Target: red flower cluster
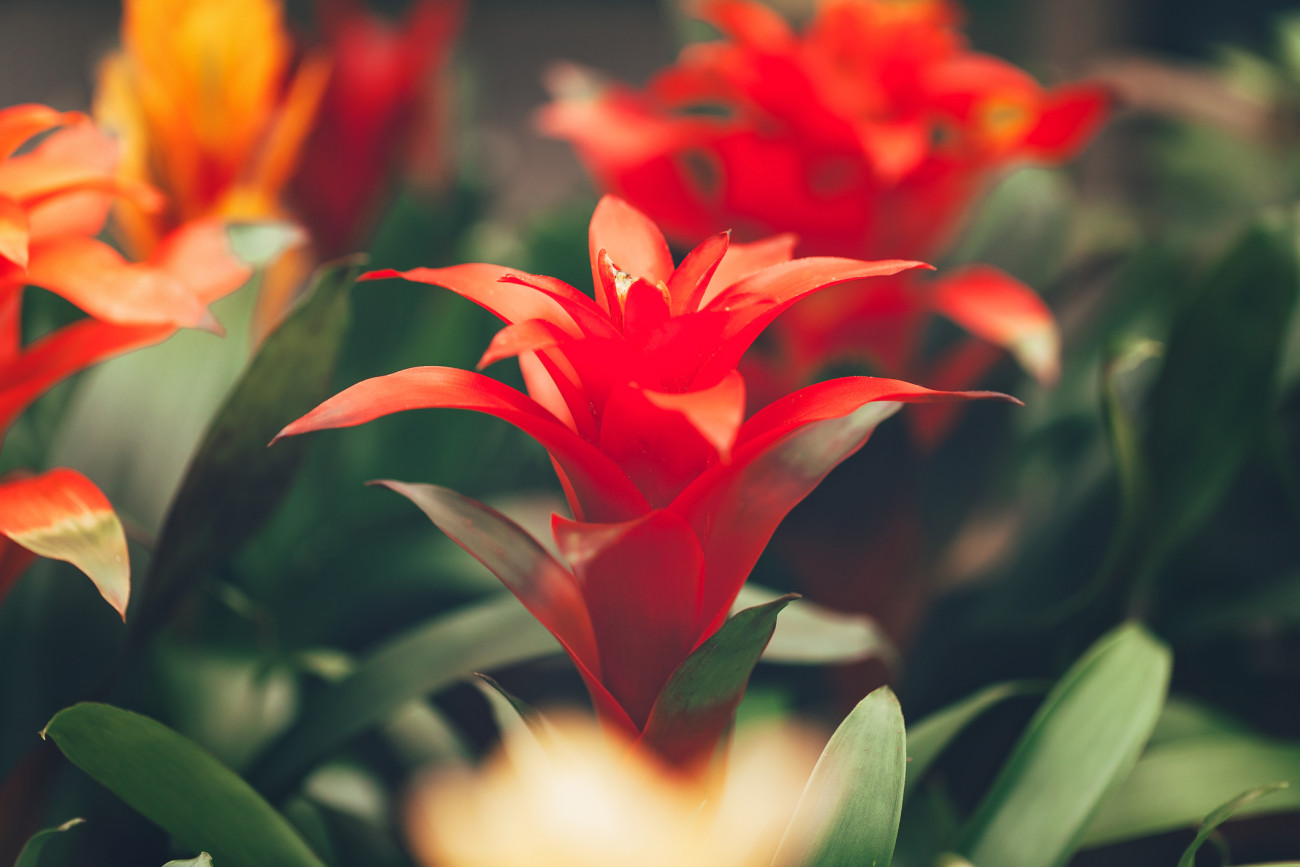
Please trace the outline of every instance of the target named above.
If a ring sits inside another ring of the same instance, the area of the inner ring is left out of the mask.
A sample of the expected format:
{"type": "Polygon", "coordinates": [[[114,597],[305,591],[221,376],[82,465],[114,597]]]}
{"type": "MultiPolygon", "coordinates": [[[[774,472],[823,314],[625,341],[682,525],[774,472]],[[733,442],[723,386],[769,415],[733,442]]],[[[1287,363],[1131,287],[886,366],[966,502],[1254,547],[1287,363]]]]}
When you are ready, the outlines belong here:
{"type": "MultiPolygon", "coordinates": [[[[545,132],[571,141],[598,184],[641,208],[676,238],[689,239],[730,226],[754,237],[787,230],[796,233],[806,253],[865,257],[935,257],[994,173],[1016,161],[1056,163],[1070,158],[1090,139],[1107,113],[1108,97],[1100,87],[1081,85],[1045,90],[1021,70],[999,59],[971,51],[957,29],[960,14],[948,0],[823,0],[807,31],[798,36],[777,13],[749,0],[706,0],[698,13],[721,31],[724,39],[690,46],[641,91],[601,84],[576,70],[555,78],[560,97],[540,117],[545,132]]],[[[883,371],[916,373],[921,328],[931,312],[942,313],[984,340],[1011,350],[1043,381],[1056,377],[1057,335],[1048,310],[1029,288],[992,268],[925,282],[914,273],[829,295],[794,311],[776,330],[784,353],[768,373],[786,385],[840,355],[867,356],[883,371]]]]}
{"type": "Polygon", "coordinates": [[[407,158],[414,136],[437,137],[439,94],[430,94],[431,77],[446,60],[462,14],[461,0],[421,0],[412,4],[401,22],[389,22],[356,0],[320,0],[318,20],[334,66],[290,188],[298,218],[305,223],[323,257],[333,257],[349,252],[376,220],[376,209],[397,167],[407,158]]]}
{"type": "MultiPolygon", "coordinates": [[[[522,429],[548,449],[576,520],[554,517],[552,534],[565,566],[504,517],[448,491],[391,484],[418,503],[449,535],[488,566],[561,641],[581,672],[603,718],[634,734],[642,730],[663,687],[676,667],[722,624],[743,582],[780,521],[831,469],[863,445],[875,425],[905,402],[950,401],[991,394],[935,392],[897,380],[851,377],[824,382],[785,396],[746,418],[745,383],[736,365],[765,327],[797,300],[834,284],[898,274],[920,263],[827,258],[792,259],[786,239],[732,245],[727,233],[709,237],[675,266],[663,236],[653,222],[618,198],[605,197],[596,209],[589,232],[595,300],[560,280],[481,264],[369,274],[370,279],[395,276],[446,287],[486,308],[505,322],[480,364],[518,355],[529,396],[477,373],[441,367],[414,368],[354,385],[284,429],[281,436],[354,425],[394,412],[431,406],[488,412],[522,429]]],[[[718,731],[700,734],[710,745],[718,731]]]]}
{"type": "MultiPolygon", "coordinates": [[[[118,146],[79,115],[61,113],[41,105],[22,105],[0,110],[0,437],[35,399],[63,379],[107,357],[161,341],[183,327],[218,328],[207,305],[247,282],[251,268],[233,256],[220,221],[188,223],[162,240],[145,262],[132,263],[98,239],[114,200],[126,198],[147,209],[160,206],[160,196],[153,188],[117,176],[118,146]],[[25,286],[39,286],[65,298],[89,315],[25,345],[21,338],[21,305],[25,286]],[[27,141],[47,132],[46,137],[28,151],[14,155],[27,141]]],[[[102,494],[89,480],[70,470],[55,470],[40,476],[9,478],[0,483],[0,533],[13,543],[0,543],[0,597],[30,560],[30,553],[67,559],[87,572],[117,611],[124,612],[127,600],[126,549],[121,527],[102,494]]]]}

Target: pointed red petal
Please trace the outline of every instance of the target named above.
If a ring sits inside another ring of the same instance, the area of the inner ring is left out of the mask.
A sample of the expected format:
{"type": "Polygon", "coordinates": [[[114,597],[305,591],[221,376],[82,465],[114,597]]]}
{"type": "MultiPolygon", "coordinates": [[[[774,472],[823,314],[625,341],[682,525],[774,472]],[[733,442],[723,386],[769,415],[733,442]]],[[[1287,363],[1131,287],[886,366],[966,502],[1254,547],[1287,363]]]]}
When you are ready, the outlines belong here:
{"type": "Polygon", "coordinates": [[[415,409],[438,408],[463,409],[488,413],[521,429],[540,443],[563,468],[574,487],[577,502],[571,503],[577,514],[585,514],[589,520],[619,521],[645,513],[648,503],[621,469],[591,444],[583,440],[533,400],[510,387],[480,374],[447,367],[418,367],[363,381],[336,395],[279,432],[278,438],[319,430],[355,426],[392,413],[415,409]]]}
{"type": "Polygon", "coordinates": [[[711,629],[719,624],[778,524],[833,468],[862,446],[878,423],[896,411],[902,402],[926,402],[1007,396],[981,392],[953,393],[934,392],[905,382],[867,377],[849,377],[809,386],[766,407],[742,425],[730,463],[712,467],[693,482],[668,506],[697,528],[710,567],[702,609],[711,629]]]}
{"type": "Polygon", "coordinates": [[[175,331],[171,326],[118,326],[91,319],[85,319],[64,327],[37,341],[0,368],[0,433],[6,430],[28,405],[56,383],[89,366],[112,356],[161,341],[175,331]]]}
{"type": "Polygon", "coordinates": [[[1033,289],[999,270],[988,266],[969,266],[933,282],[929,289],[931,306],[975,335],[1007,350],[1043,385],[1052,385],[1059,375],[1060,353],[1060,335],[1051,311],[1033,289]]]}
{"type": "Polygon", "coordinates": [[[774,236],[748,244],[731,244],[716,271],[705,294],[701,297],[697,309],[705,306],[715,297],[727,288],[752,274],[768,267],[790,261],[799,238],[791,232],[774,236]]]}
{"type": "MultiPolygon", "coordinates": [[[[364,274],[360,280],[371,280],[398,277],[411,281],[444,287],[479,305],[508,324],[534,319],[546,320],[576,336],[580,333],[573,316],[567,309],[572,304],[582,304],[575,300],[545,293],[526,283],[503,280],[509,269],[493,264],[471,263],[442,268],[418,268],[403,272],[388,269],[364,274]]],[[[568,286],[573,295],[582,295],[568,286]]]]}
{"type": "MultiPolygon", "coordinates": [[[[599,252],[605,250],[618,267],[634,277],[644,278],[652,283],[667,282],[674,269],[668,245],[659,229],[649,218],[620,198],[607,194],[598,204],[592,217],[589,230],[589,250],[592,265],[593,285],[600,287],[599,252]]],[[[605,306],[609,302],[598,296],[598,300],[605,306]]],[[[606,307],[607,313],[613,309],[606,307]]]]}
{"type": "Polygon", "coordinates": [[[479,371],[498,361],[524,353],[550,347],[569,339],[570,335],[552,323],[539,319],[530,319],[509,325],[496,333],[476,366],[479,371]]]}
{"type": "Polygon", "coordinates": [[[674,314],[696,311],[700,306],[711,281],[730,247],[730,232],[722,232],[708,238],[691,251],[673,273],[667,282],[674,314]]]}
{"type": "Polygon", "coordinates": [[[0,534],[38,555],[70,562],[89,577],[104,598],[124,619],[130,591],[130,582],[125,535],[120,522],[102,492],[83,475],[68,469],[55,469],[43,474],[0,483],[0,534]]]}
{"type": "Polygon", "coordinates": [[[619,524],[580,524],[555,515],[552,522],[556,542],[578,578],[600,650],[602,682],[625,709],[638,728],[645,724],[655,699],[673,671],[692,651],[700,635],[699,601],[704,572],[704,554],[693,529],[678,515],[659,509],[639,519],[619,524]]]}
{"type": "Polygon", "coordinates": [[[691,392],[660,392],[644,389],[645,398],[661,409],[679,411],[717,451],[722,462],[728,461],[744,416],[745,404],[745,384],[740,372],[732,370],[716,385],[710,388],[691,392]]]}
{"type": "Polygon", "coordinates": [[[710,301],[703,312],[723,311],[728,314],[729,322],[711,357],[703,359],[695,380],[702,383],[716,382],[725,372],[734,368],[757,337],[779,314],[800,299],[812,293],[837,284],[870,277],[887,276],[915,268],[929,268],[924,263],[901,260],[866,261],[827,257],[809,257],[771,266],[748,276],[729,287],[710,301]]]}
{"type": "Polygon", "coordinates": [[[181,327],[195,327],[211,320],[206,305],[175,277],[151,265],[130,263],[107,244],[88,237],[67,237],[33,245],[27,275],[27,283],[55,292],[97,319],[118,324],[169,324],[181,327]]]}

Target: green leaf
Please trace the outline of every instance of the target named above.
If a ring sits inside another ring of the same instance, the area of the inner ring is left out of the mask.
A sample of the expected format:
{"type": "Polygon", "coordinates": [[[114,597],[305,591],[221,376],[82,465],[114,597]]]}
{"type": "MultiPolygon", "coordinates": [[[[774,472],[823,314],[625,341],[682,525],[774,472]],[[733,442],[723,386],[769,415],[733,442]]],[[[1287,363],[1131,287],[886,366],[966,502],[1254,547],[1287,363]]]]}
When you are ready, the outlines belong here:
{"type": "Polygon", "coordinates": [[[787,595],[762,605],[746,609],[731,617],[675,670],[656,700],[643,731],[642,739],[672,764],[688,766],[708,756],[716,746],[723,732],[730,726],[753,669],[773,633],[778,615],[797,595],[787,595]]]}
{"type": "Polygon", "coordinates": [[[1266,795],[1288,787],[1290,783],[1280,782],[1257,787],[1242,793],[1218,807],[1204,819],[1196,836],[1184,852],[1178,863],[1178,867],[1195,867],[1196,855],[1201,846],[1218,827],[1240,809],[1266,795]]]}
{"type": "Polygon", "coordinates": [[[1138,624],[1126,624],[1102,637],[1057,683],[1027,728],[954,848],[976,864],[1004,867],[1053,867],[1064,864],[1074,851],[1098,806],[1131,770],[1156,723],[1167,689],[1171,665],[1169,650],[1138,624]]]}
{"type": "MultiPolygon", "coordinates": [[[[786,609],[778,620],[774,633],[761,658],[766,663],[821,665],[851,663],[879,657],[892,667],[898,660],[897,650],[872,619],[865,616],[834,611],[804,599],[786,609]]],[[[779,593],[751,584],[742,587],[733,610],[739,610],[768,602],[779,597],[779,593]]]]}
{"type": "Polygon", "coordinates": [[[1178,740],[1150,747],[1121,786],[1108,798],[1089,826],[1083,842],[1084,847],[1102,846],[1197,825],[1203,818],[1226,800],[1247,789],[1285,779],[1292,787],[1240,808],[1238,816],[1300,810],[1300,744],[1271,741],[1255,737],[1227,734],[1178,740]]]}
{"type": "Polygon", "coordinates": [[[269,450],[266,446],[287,421],[307,412],[328,395],[331,377],[348,324],[350,308],[348,292],[361,268],[360,259],[320,269],[309,294],[265,341],[214,418],[189,467],[167,515],[133,623],[139,640],[164,620],[171,609],[211,568],[228,558],[270,517],[297,469],[307,442],[288,442],[269,450]]]}
{"type": "Polygon", "coordinates": [[[55,836],[72,828],[84,823],[84,818],[74,818],[56,827],[48,828],[38,832],[28,839],[15,862],[13,867],[38,867],[42,851],[47,843],[55,836]]]}
{"type": "Polygon", "coordinates": [[[835,731],[815,767],[773,862],[811,867],[886,867],[891,863],[902,810],[907,763],[907,748],[903,716],[897,699],[889,687],[880,687],[862,700],[835,731]]]}
{"type": "Polygon", "coordinates": [[[1165,360],[1150,397],[1150,423],[1143,450],[1150,488],[1144,550],[1139,562],[1138,578],[1145,583],[1158,571],[1167,556],[1207,520],[1237,474],[1238,468],[1273,414],[1283,339],[1300,280],[1290,227],[1261,223],[1247,232],[1191,294],[1191,302],[1177,315],[1166,345],[1165,360]]]}
{"type": "Polygon", "coordinates": [[[292,789],[316,764],[352,738],[385,720],[411,701],[444,688],[476,671],[487,671],[561,651],[557,642],[514,597],[503,593],[413,629],[370,654],[339,682],[326,686],[305,703],[299,721],[265,751],[263,763],[253,775],[260,788],[278,798],[292,789]]]}
{"type": "Polygon", "coordinates": [[[1011,697],[1041,693],[1041,688],[1029,682],[1011,682],[991,685],[962,700],[937,711],[909,728],[907,742],[909,760],[905,798],[910,796],[934,762],[954,738],[976,718],[995,705],[1011,697]]]}
{"type": "Polygon", "coordinates": [[[103,704],[82,703],[57,713],[43,732],[72,762],[190,850],[210,852],[221,867],[324,867],[317,857],[285,819],[236,774],[190,740],[150,718],[103,704]]]}
{"type": "Polygon", "coordinates": [[[184,860],[172,860],[163,865],[163,867],[213,867],[213,861],[211,856],[205,852],[201,852],[198,856],[192,859],[184,860]]]}

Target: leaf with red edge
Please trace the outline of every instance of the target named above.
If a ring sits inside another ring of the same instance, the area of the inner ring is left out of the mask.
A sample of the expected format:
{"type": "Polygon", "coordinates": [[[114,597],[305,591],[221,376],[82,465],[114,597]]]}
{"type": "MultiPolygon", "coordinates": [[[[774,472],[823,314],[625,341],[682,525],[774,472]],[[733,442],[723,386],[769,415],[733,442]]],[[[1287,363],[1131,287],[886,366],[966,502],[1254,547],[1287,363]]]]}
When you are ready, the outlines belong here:
{"type": "Polygon", "coordinates": [[[730,725],[754,667],[771,637],[780,611],[798,596],[792,594],[740,612],[728,620],[678,667],[658,697],[644,729],[641,742],[675,765],[690,768],[707,761],[730,725]]]}
{"type": "Polygon", "coordinates": [[[597,677],[601,671],[596,640],[580,587],[575,577],[521,527],[506,516],[483,504],[441,486],[405,483],[391,480],[377,480],[370,483],[394,491],[411,501],[444,533],[493,573],[555,637],[597,677]]]}
{"type": "Polygon", "coordinates": [[[601,680],[602,671],[594,631],[575,578],[524,530],[514,522],[487,506],[448,489],[432,485],[410,484],[383,480],[376,483],[405,496],[456,543],[489,569],[560,642],[574,662],[602,715],[629,731],[635,730],[625,711],[603,686],[601,680]]]}
{"type": "Polygon", "coordinates": [[[332,397],[301,418],[285,427],[275,439],[325,429],[356,426],[388,414],[414,409],[441,408],[465,409],[488,413],[519,428],[539,442],[563,468],[574,487],[585,520],[618,521],[641,515],[648,507],[644,497],[617,465],[527,396],[499,382],[479,374],[447,367],[420,367],[366,380],[332,397]]]}
{"type": "Polygon", "coordinates": [[[928,288],[931,306],[976,336],[1010,351],[1024,367],[1043,385],[1053,385],[1059,376],[1060,356],[1060,335],[1051,311],[1033,289],[1002,271],[990,266],[977,265],[960,269],[935,281],[928,288]]]}
{"type": "Polygon", "coordinates": [[[39,475],[13,479],[0,483],[0,534],[38,555],[71,563],[88,576],[104,598],[124,619],[130,593],[130,580],[126,541],[122,526],[106,497],[89,479],[74,470],[58,468],[39,475]]]}
{"type": "MultiPolygon", "coordinates": [[[[635,278],[643,278],[652,283],[667,282],[674,270],[673,260],[667,243],[657,225],[640,211],[616,196],[606,195],[598,203],[591,220],[589,230],[589,250],[592,265],[593,285],[599,288],[602,284],[599,266],[599,255],[602,250],[624,271],[635,278]]],[[[618,309],[617,300],[598,291],[596,300],[610,313],[618,309]]]]}
{"type": "Polygon", "coordinates": [[[703,552],[693,529],[677,514],[659,509],[637,520],[616,524],[582,524],[556,516],[552,519],[555,541],[577,577],[599,650],[601,681],[639,729],[644,724],[656,698],[671,674],[695,646],[701,634],[698,604],[706,571],[703,552]]]}

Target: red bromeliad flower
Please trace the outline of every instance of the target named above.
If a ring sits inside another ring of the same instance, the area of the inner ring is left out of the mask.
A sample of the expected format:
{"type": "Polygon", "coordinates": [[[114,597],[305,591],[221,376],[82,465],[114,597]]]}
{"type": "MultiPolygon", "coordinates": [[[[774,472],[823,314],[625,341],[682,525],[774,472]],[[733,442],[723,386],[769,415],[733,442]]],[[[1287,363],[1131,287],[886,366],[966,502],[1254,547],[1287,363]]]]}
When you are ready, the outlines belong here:
{"type": "MultiPolygon", "coordinates": [[[[959,13],[949,0],[822,0],[816,17],[801,36],[773,11],[749,0],[705,0],[698,13],[722,32],[724,39],[690,46],[640,92],[621,86],[603,86],[578,71],[556,77],[561,97],[540,116],[547,133],[571,141],[596,182],[644,210],[676,238],[692,238],[733,225],[757,236],[784,231],[796,232],[806,253],[850,256],[931,258],[941,251],[974,200],[995,174],[1014,162],[1059,163],[1070,158],[1092,137],[1107,112],[1108,94],[1097,86],[1077,85],[1048,90],[1011,64],[970,50],[958,29],[959,13]]],[[[934,282],[910,274],[827,295],[799,309],[776,329],[784,354],[769,372],[789,383],[839,355],[868,356],[884,371],[914,372],[921,328],[930,313],[942,313],[984,340],[1011,350],[1042,381],[1056,377],[1057,335],[1049,311],[1028,287],[989,267],[934,282]]]]}
{"type": "MultiPolygon", "coordinates": [[[[81,117],[37,105],[22,105],[0,110],[0,437],[33,401],[59,381],[105,358],[161,341],[183,327],[217,328],[207,304],[246,283],[252,270],[233,256],[220,221],[189,223],[162,240],[147,261],[133,264],[95,237],[102,230],[114,200],[125,196],[146,209],[159,206],[159,195],[148,186],[116,176],[117,145],[81,117]],[[21,333],[21,305],[25,286],[39,286],[65,298],[89,315],[24,345],[21,333]],[[15,154],[30,138],[50,133],[26,153],[15,154]]],[[[128,593],[126,549],[122,528],[104,496],[84,475],[58,468],[38,476],[14,475],[0,481],[0,532],[8,541],[0,543],[0,599],[34,554],[68,560],[87,573],[118,612],[124,614],[128,593]]]]}
{"type": "Polygon", "coordinates": [[[331,75],[291,186],[292,197],[320,252],[328,259],[350,251],[374,218],[379,197],[393,178],[394,167],[404,161],[416,127],[436,123],[437,101],[432,76],[445,61],[462,14],[461,0],[420,0],[412,5],[400,23],[390,22],[367,10],[359,0],[320,0],[318,19],[333,62],[331,75]]]}
{"type": "MultiPolygon", "coordinates": [[[[634,734],[643,730],[664,685],[677,666],[722,624],[741,586],[780,521],[831,469],[863,445],[876,424],[907,402],[937,402],[995,395],[931,391],[899,380],[851,377],[823,382],[788,395],[746,418],[745,384],[736,364],[763,329],[796,301],[829,285],[899,273],[920,263],[826,258],[791,259],[786,239],[732,245],[726,233],[709,237],[675,267],[666,242],[654,223],[620,199],[605,197],[592,217],[590,240],[595,300],[560,280],[479,264],[366,275],[371,279],[394,276],[444,286],[478,303],[505,321],[480,364],[518,355],[529,396],[477,373],[442,367],[415,368],[358,383],[286,427],[280,436],[357,425],[392,412],[435,406],[488,412],[520,428],[548,449],[576,520],[555,516],[552,531],[564,564],[495,511],[442,489],[386,483],[413,499],[449,535],[491,569],[560,640],[582,673],[602,717],[634,734]]],[[[729,720],[701,736],[711,744],[729,720]]]]}

